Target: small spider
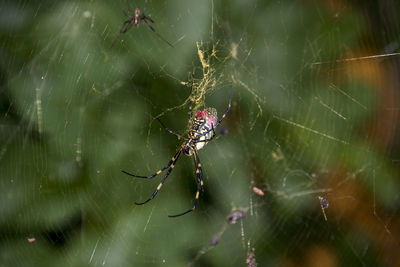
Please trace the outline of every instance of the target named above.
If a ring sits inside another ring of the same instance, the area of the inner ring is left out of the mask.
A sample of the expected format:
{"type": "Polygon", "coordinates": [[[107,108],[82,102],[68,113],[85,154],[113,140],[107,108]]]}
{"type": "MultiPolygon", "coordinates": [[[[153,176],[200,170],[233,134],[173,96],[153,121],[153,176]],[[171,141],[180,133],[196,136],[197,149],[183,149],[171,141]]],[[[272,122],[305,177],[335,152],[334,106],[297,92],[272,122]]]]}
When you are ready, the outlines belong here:
{"type": "Polygon", "coordinates": [[[197,181],[197,190],[192,208],[182,213],[175,215],[170,215],[167,217],[176,217],[184,215],[195,210],[198,203],[200,191],[204,192],[204,186],[202,174],[202,169],[199,157],[197,151],[205,146],[208,142],[212,140],[215,135],[214,129],[219,125],[226,116],[231,107],[232,83],[231,85],[229,103],[225,112],[219,120],[217,120],[217,112],[215,108],[208,107],[197,111],[196,116],[192,117],[192,101],[189,108],[190,111],[189,116],[188,137],[186,138],[170,130],[157,118],[161,125],[170,133],[181,139],[185,140],[178,150],[166,166],[149,176],[141,176],[132,174],[122,170],[122,172],[133,177],[151,179],[158,175],[163,171],[167,170],[166,174],[149,199],[143,202],[135,202],[136,205],[142,205],[155,198],[165,181],[172,171],[179,158],[182,153],[188,156],[193,156],[196,171],[197,181]]]}
{"type": "Polygon", "coordinates": [[[158,37],[170,46],[172,47],[174,46],[170,43],[159,34],[156,31],[150,23],[154,23],[154,20],[153,20],[149,17],[145,15],[146,4],[147,0],[144,5],[142,14],[140,14],[141,12],[139,7],[136,7],[133,15],[126,15],[130,18],[124,22],[122,27],[120,31],[113,41],[111,47],[112,47],[120,35],[126,33],[132,26],[139,27],[140,23],[143,21],[158,37]]]}

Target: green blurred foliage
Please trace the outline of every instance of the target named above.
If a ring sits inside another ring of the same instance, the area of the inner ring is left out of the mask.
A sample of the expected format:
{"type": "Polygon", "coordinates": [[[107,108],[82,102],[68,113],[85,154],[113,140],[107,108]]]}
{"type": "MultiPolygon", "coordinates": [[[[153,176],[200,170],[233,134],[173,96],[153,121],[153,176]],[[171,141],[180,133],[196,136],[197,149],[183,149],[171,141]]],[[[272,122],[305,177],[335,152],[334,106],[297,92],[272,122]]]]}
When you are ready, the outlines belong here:
{"type": "Polygon", "coordinates": [[[324,266],[395,266],[400,263],[398,256],[388,257],[398,250],[398,226],[391,223],[399,221],[399,126],[398,119],[399,101],[395,96],[399,62],[397,56],[363,60],[361,56],[392,53],[398,51],[398,22],[394,12],[400,10],[397,4],[380,5],[372,1],[330,1],[326,3],[314,1],[148,1],[145,13],[155,20],[155,30],[174,45],[174,49],[168,46],[143,24],[118,37],[117,41],[110,47],[126,17],[122,13],[137,6],[143,8],[143,3],[120,1],[4,1],[0,10],[0,171],[0,266],[184,266],[195,259],[194,266],[242,266],[246,264],[246,254],[254,249],[255,257],[260,266],[312,266],[317,263],[324,266]],[[204,78],[198,47],[210,61],[209,67],[218,83],[207,88],[201,102],[195,105],[216,107],[220,116],[227,106],[230,82],[233,84],[232,109],[217,132],[217,137],[199,152],[204,174],[205,188],[196,211],[174,220],[166,216],[190,209],[196,188],[193,159],[182,156],[157,197],[144,206],[135,206],[133,202],[147,199],[159,183],[161,176],[149,181],[123,175],[122,169],[140,175],[148,175],[166,164],[182,142],[164,130],[154,119],[157,115],[171,129],[185,135],[188,123],[188,101],[192,73],[198,85],[204,78]],[[235,224],[227,224],[226,217],[236,208],[245,211],[247,216],[235,224]],[[330,203],[328,208],[322,209],[318,196],[322,196],[330,203]],[[264,196],[255,195],[253,186],[263,189],[264,196]],[[219,232],[220,236],[216,245],[207,245],[219,232]],[[354,62],[342,60],[358,57],[354,62]]]}

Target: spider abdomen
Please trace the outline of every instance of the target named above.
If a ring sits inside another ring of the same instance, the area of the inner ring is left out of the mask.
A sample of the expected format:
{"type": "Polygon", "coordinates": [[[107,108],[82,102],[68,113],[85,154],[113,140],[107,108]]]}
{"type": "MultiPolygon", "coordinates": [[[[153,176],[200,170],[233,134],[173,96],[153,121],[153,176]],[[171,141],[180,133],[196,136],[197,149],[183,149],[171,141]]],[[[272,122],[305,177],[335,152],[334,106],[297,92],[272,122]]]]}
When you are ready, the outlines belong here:
{"type": "Polygon", "coordinates": [[[197,150],[201,149],[202,148],[206,145],[207,141],[205,140],[210,140],[212,137],[213,136],[212,125],[210,125],[203,120],[202,119],[203,122],[197,127],[195,128],[198,128],[191,133],[191,134],[195,140],[195,143],[194,141],[197,150]]]}
{"type": "MultiPolygon", "coordinates": [[[[212,108],[207,108],[197,112],[196,116],[189,122],[189,141],[185,144],[185,148],[196,149],[198,150],[204,147],[213,136],[214,132],[213,129],[215,126],[217,119],[217,113],[216,109],[212,108]]],[[[191,151],[187,151],[192,155],[191,151]]]]}
{"type": "Polygon", "coordinates": [[[138,27],[141,21],[140,12],[140,8],[137,7],[135,10],[134,18],[133,23],[135,27],[138,27]]]}

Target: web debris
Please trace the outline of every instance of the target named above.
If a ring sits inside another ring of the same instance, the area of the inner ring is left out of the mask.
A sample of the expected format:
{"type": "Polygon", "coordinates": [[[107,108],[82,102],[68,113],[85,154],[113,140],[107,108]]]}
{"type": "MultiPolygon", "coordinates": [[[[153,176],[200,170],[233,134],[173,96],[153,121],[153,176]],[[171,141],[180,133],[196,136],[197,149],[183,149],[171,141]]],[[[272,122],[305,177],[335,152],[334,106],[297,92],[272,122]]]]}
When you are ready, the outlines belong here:
{"type": "MultiPolygon", "coordinates": [[[[228,216],[226,220],[226,222],[222,227],[220,231],[216,234],[214,236],[209,242],[209,243],[200,250],[196,255],[194,259],[187,264],[188,266],[192,266],[195,262],[199,260],[199,258],[207,252],[218,244],[222,236],[227,229],[229,225],[235,224],[239,221],[242,222],[241,219],[243,219],[246,215],[248,208],[244,209],[241,209],[235,210],[230,214],[228,216]]],[[[241,227],[242,231],[241,231],[243,235],[243,226],[241,227]]]]}

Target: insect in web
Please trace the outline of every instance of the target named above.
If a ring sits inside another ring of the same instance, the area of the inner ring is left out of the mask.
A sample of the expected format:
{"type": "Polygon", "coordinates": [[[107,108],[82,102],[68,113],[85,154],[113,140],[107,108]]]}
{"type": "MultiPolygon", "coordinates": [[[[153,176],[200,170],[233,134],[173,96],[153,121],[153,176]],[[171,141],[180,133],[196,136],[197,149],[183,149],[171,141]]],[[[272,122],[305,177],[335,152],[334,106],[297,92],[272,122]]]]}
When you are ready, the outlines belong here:
{"type": "Polygon", "coordinates": [[[136,7],[134,12],[133,15],[128,14],[126,15],[130,18],[128,20],[124,21],[123,25],[118,34],[113,41],[111,47],[112,47],[120,35],[126,33],[132,26],[139,27],[140,23],[143,21],[149,28],[154,33],[162,40],[170,46],[172,47],[174,46],[170,43],[164,38],[159,34],[158,34],[154,28],[150,23],[154,23],[154,20],[149,17],[145,15],[146,5],[147,0],[144,4],[142,15],[139,7],[136,7]]]}
{"type": "Polygon", "coordinates": [[[135,202],[136,205],[142,205],[155,198],[157,194],[165,182],[167,178],[171,173],[182,153],[187,156],[193,156],[197,181],[197,192],[196,192],[192,208],[184,212],[174,215],[170,215],[167,217],[179,217],[195,210],[199,200],[200,191],[204,192],[204,186],[202,168],[198,154],[198,150],[202,148],[215,137],[215,129],[227,115],[231,107],[232,85],[231,83],[229,101],[228,106],[226,110],[219,120],[217,117],[217,109],[210,107],[205,108],[197,111],[195,116],[192,116],[192,101],[190,102],[189,113],[189,118],[188,135],[186,138],[176,133],[169,129],[157,118],[160,123],[165,129],[165,130],[174,135],[179,139],[183,139],[185,140],[171,159],[168,164],[150,176],[140,176],[122,170],[122,172],[128,175],[139,178],[152,179],[164,171],[167,170],[165,175],[156,189],[152,194],[149,199],[143,202],[135,202]]]}

